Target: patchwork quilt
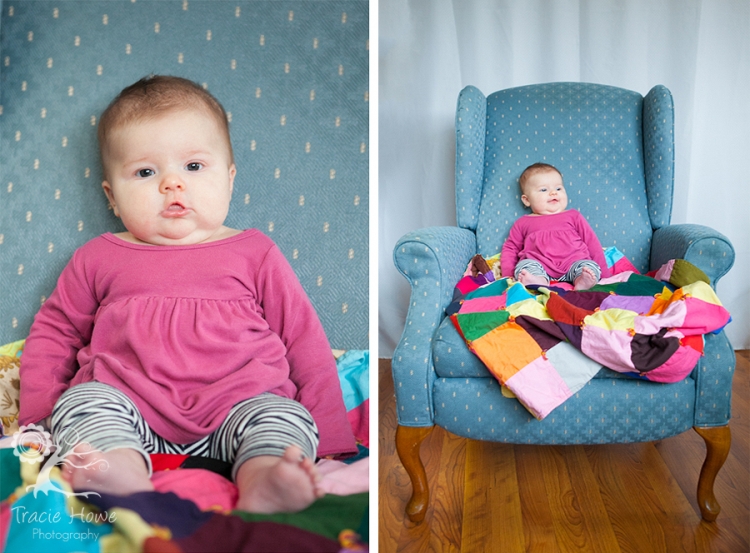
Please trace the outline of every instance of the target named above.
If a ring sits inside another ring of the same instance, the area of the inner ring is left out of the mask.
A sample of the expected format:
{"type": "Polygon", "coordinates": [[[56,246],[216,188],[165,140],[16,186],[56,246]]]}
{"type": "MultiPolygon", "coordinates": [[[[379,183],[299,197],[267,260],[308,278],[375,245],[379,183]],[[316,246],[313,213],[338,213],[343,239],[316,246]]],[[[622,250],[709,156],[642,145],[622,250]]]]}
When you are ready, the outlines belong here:
{"type": "MultiPolygon", "coordinates": [[[[631,377],[658,382],[679,382],[691,373],[703,352],[703,335],[721,330],[731,319],[710,285],[708,278],[701,270],[684,260],[672,260],[657,271],[644,276],[631,269],[620,272],[585,291],[577,291],[558,285],[526,287],[508,278],[495,278],[474,261],[467,274],[456,287],[453,303],[445,310],[471,351],[479,357],[504,388],[505,395],[514,396],[540,421],[584,386],[603,366],[631,377]]],[[[616,261],[621,267],[630,265],[620,257],[616,261]]]]}
{"type": "MultiPolygon", "coordinates": [[[[110,553],[193,552],[219,551],[232,552],[367,552],[369,536],[369,351],[350,350],[337,357],[337,365],[348,416],[359,447],[359,454],[343,461],[324,459],[317,462],[323,489],[327,495],[299,514],[257,515],[234,509],[238,496],[237,488],[228,478],[231,466],[220,461],[183,455],[152,455],[154,491],[118,496],[101,493],[74,493],[50,458],[43,455],[54,449],[49,433],[38,427],[15,432],[0,440],[0,548],[5,553],[105,552],[110,553]]],[[[13,344],[12,352],[0,351],[15,358],[21,356],[23,342],[13,344]]]]}

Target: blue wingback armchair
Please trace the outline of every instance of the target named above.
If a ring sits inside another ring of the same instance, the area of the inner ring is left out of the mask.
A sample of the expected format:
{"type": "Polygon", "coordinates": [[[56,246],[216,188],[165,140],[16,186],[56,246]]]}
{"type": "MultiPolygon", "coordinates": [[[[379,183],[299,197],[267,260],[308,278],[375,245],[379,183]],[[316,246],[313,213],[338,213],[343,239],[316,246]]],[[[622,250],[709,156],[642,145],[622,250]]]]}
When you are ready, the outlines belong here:
{"type": "Polygon", "coordinates": [[[735,362],[731,345],[723,332],[705,337],[705,355],[687,378],[672,385],[629,379],[604,367],[582,390],[540,422],[514,399],[504,397],[496,380],[466,346],[444,311],[470,259],[477,253],[488,256],[499,252],[513,222],[524,213],[517,180],[527,165],[540,161],[555,165],[564,175],[570,207],[579,210],[594,228],[603,246],[617,246],[642,273],[658,267],[671,258],[684,258],[705,271],[713,286],[732,266],[735,253],[728,239],[710,228],[692,224],[670,225],[674,175],[673,99],[667,87],[657,85],[645,96],[625,89],[586,83],[550,83],[503,90],[487,96],[471,85],[460,91],[456,115],[456,189],[457,227],[433,227],[410,232],[399,240],[394,249],[394,263],[411,285],[411,297],[404,332],[392,360],[398,414],[397,451],[413,485],[413,493],[405,512],[415,523],[424,519],[429,495],[425,472],[419,454],[420,444],[435,424],[467,438],[525,444],[601,444],[660,440],[694,428],[707,443],[707,455],[698,484],[698,502],[704,520],[714,521],[720,509],[713,492],[714,480],[728,453],[731,388],[735,362]]]}

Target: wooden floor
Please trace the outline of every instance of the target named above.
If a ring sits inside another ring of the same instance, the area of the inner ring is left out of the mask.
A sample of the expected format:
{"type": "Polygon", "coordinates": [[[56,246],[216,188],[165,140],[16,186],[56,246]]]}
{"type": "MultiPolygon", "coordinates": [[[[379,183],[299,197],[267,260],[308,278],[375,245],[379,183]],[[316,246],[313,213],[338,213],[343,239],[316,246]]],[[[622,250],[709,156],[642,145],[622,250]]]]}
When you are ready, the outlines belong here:
{"type": "Polygon", "coordinates": [[[715,483],[715,495],[723,508],[715,524],[701,520],[695,496],[699,472],[705,455],[704,442],[693,430],[657,443],[590,446],[517,446],[465,440],[436,427],[421,446],[431,492],[430,504],[423,524],[413,524],[404,517],[404,507],[411,493],[410,482],[395,452],[395,403],[389,360],[380,360],[379,411],[379,551],[384,552],[525,552],[694,552],[748,553],[750,544],[750,351],[738,352],[737,372],[734,379],[731,429],[733,442],[729,456],[715,483]]]}

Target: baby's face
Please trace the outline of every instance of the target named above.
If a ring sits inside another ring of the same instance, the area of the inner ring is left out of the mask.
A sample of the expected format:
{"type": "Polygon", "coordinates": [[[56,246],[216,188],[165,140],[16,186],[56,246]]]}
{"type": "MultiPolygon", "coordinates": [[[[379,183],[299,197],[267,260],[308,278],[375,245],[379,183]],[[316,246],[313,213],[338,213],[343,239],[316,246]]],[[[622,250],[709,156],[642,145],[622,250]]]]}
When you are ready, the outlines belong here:
{"type": "Polygon", "coordinates": [[[135,122],[113,129],[103,152],[103,159],[108,179],[102,185],[116,214],[120,217],[134,241],[157,245],[183,245],[207,242],[220,238],[226,229],[223,224],[228,212],[236,169],[231,160],[225,136],[217,121],[201,109],[186,109],[166,113],[156,118],[135,122]]]}
{"type": "Polygon", "coordinates": [[[567,195],[560,175],[555,171],[550,170],[534,174],[526,181],[525,192],[521,198],[525,206],[530,207],[534,214],[543,215],[559,213],[566,209],[568,201],[567,195]]]}

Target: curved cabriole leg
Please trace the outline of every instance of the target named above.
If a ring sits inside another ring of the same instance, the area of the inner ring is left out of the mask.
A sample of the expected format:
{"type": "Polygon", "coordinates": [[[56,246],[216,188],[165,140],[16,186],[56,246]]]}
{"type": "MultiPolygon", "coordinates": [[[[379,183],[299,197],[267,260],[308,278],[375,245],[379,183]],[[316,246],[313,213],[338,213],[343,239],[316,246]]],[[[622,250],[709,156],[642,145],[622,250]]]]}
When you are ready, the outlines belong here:
{"type": "Polygon", "coordinates": [[[427,508],[429,497],[429,492],[426,474],[420,456],[420,447],[422,442],[431,431],[433,427],[409,427],[398,425],[396,432],[396,447],[398,455],[411,480],[413,493],[410,500],[407,504],[405,512],[412,522],[418,523],[423,521],[427,508]]]}
{"type": "Polygon", "coordinates": [[[721,509],[714,495],[714,485],[717,474],[723,465],[729,453],[731,442],[731,434],[729,426],[719,427],[694,427],[695,431],[703,438],[706,444],[707,452],[705,460],[700,473],[697,492],[698,503],[703,519],[709,522],[715,521],[721,509]]]}

